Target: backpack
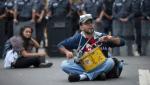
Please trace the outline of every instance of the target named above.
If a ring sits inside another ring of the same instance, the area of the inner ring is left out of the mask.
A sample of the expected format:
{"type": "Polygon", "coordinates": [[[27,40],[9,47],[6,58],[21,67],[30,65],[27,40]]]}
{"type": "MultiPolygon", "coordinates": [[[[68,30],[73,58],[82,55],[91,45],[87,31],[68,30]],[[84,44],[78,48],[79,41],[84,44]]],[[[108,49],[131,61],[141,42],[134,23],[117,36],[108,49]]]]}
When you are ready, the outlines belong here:
{"type": "Polygon", "coordinates": [[[4,68],[11,68],[13,62],[14,64],[18,58],[18,56],[17,52],[12,49],[10,51],[9,49],[6,53],[6,55],[4,61],[4,68]]]}
{"type": "Polygon", "coordinates": [[[123,68],[118,65],[120,65],[122,61],[120,61],[116,58],[112,58],[115,63],[115,64],[111,71],[110,71],[106,74],[107,78],[119,78],[121,74],[123,68]]]}
{"type": "Polygon", "coordinates": [[[12,48],[12,46],[10,42],[8,41],[10,40],[7,40],[4,45],[4,48],[2,58],[5,58],[7,51],[11,50],[12,48]]]}
{"type": "Polygon", "coordinates": [[[11,64],[16,62],[17,58],[18,60],[18,55],[17,51],[14,50],[12,45],[10,41],[8,40],[7,40],[4,45],[3,55],[2,56],[4,59],[4,68],[11,68],[11,64]]]}
{"type": "Polygon", "coordinates": [[[17,52],[18,51],[22,48],[22,44],[23,42],[21,38],[22,37],[16,36],[14,36],[12,37],[5,42],[4,47],[3,53],[2,57],[5,58],[7,51],[11,50],[12,49],[17,52]]]}

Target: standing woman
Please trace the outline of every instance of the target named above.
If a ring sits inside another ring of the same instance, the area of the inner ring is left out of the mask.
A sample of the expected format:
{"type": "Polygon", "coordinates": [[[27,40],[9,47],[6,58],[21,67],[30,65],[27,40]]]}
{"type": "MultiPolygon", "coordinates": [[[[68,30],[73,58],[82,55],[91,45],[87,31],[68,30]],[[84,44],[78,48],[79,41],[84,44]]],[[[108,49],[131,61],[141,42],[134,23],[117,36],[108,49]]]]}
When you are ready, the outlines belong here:
{"type": "Polygon", "coordinates": [[[48,63],[43,65],[41,65],[40,57],[43,57],[47,55],[46,52],[33,52],[32,49],[33,47],[37,48],[40,47],[37,41],[32,38],[33,29],[29,26],[24,26],[26,27],[21,28],[20,35],[18,39],[12,38],[10,40],[11,43],[13,48],[15,48],[13,49],[17,48],[17,51],[19,55],[19,58],[15,61],[17,62],[12,63],[12,67],[15,68],[25,68],[29,67],[33,65],[34,67],[38,67],[42,66],[49,67],[53,64],[52,63],[48,63]],[[21,43],[19,47],[17,43],[19,42],[22,42],[22,45],[21,43]],[[13,42],[15,41],[16,43],[13,42]]]}

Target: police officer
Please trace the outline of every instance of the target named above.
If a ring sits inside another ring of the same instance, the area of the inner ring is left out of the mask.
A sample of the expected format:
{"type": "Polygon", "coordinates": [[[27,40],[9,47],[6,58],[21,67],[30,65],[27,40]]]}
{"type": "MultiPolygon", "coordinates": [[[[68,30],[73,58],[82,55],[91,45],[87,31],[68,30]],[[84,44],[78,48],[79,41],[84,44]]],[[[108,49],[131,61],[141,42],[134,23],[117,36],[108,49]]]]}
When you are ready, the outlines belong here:
{"type": "Polygon", "coordinates": [[[142,0],[141,5],[141,9],[143,18],[142,23],[141,33],[142,37],[142,55],[146,56],[150,56],[150,51],[149,53],[150,47],[150,0],[142,0]]]}
{"type": "MultiPolygon", "coordinates": [[[[46,17],[47,20],[48,18],[48,34],[50,34],[49,32],[52,30],[49,28],[64,28],[68,29],[69,26],[69,30],[66,31],[72,30],[71,23],[71,5],[70,0],[48,0],[48,11],[46,17]]],[[[70,32],[69,32],[67,33],[72,33],[70,32]]]]}
{"type": "Polygon", "coordinates": [[[122,37],[126,39],[126,44],[125,46],[120,48],[121,49],[114,48],[114,52],[113,50],[114,55],[130,56],[133,56],[132,47],[134,39],[134,25],[133,20],[134,14],[132,9],[133,3],[132,4],[133,0],[115,0],[113,7],[113,35],[117,35],[122,37]],[[125,53],[126,52],[128,53],[125,53]]]}
{"type": "Polygon", "coordinates": [[[35,28],[36,26],[36,38],[38,42],[38,43],[43,42],[45,41],[44,37],[44,33],[45,21],[44,14],[45,16],[45,1],[43,0],[34,0],[34,8],[33,8],[35,16],[36,23],[35,28]]]}
{"type": "Polygon", "coordinates": [[[6,20],[5,29],[5,33],[7,38],[5,39],[8,39],[13,36],[13,17],[14,11],[13,6],[14,8],[14,0],[6,0],[5,4],[6,8],[5,7],[6,11],[6,20]]]}
{"type": "MultiPolygon", "coordinates": [[[[94,23],[96,19],[100,17],[99,16],[101,12],[102,6],[102,0],[85,0],[84,3],[84,7],[85,13],[92,14],[92,16],[94,20],[94,23]]],[[[100,27],[100,23],[96,23],[96,27],[95,30],[97,31],[101,31],[100,27]]]]}
{"type": "Polygon", "coordinates": [[[48,12],[46,16],[46,19],[49,19],[47,20],[48,22],[47,27],[49,28],[47,29],[48,35],[48,47],[49,53],[54,52],[54,53],[48,55],[58,54],[57,55],[59,54],[55,52],[57,52],[56,43],[59,43],[57,42],[65,38],[66,37],[70,36],[72,34],[72,30],[71,15],[71,7],[70,0],[48,0],[48,12]],[[60,36],[56,38],[56,37],[53,36],[60,36]],[[49,50],[49,49],[53,49],[54,50],[49,50]]]}
{"type": "Polygon", "coordinates": [[[133,12],[135,13],[134,20],[135,25],[134,23],[135,31],[135,48],[134,55],[136,56],[140,56],[141,54],[141,17],[142,19],[141,10],[141,0],[133,0],[133,12]]]}
{"type": "Polygon", "coordinates": [[[71,9],[69,0],[48,0],[48,16],[51,17],[60,17],[58,18],[66,17],[70,12],[70,7],[71,9]]]}
{"type": "Polygon", "coordinates": [[[74,35],[75,33],[81,31],[79,29],[79,25],[78,20],[79,22],[79,16],[83,14],[84,14],[83,6],[84,8],[83,0],[72,0],[71,7],[71,12],[72,18],[71,16],[72,19],[72,23],[73,27],[72,30],[74,35]]]}
{"type": "Polygon", "coordinates": [[[99,8],[101,4],[101,1],[103,0],[84,0],[84,7],[85,13],[90,14],[92,14],[92,16],[95,20],[100,13],[100,9],[99,11],[100,8],[99,8]]]}
{"type": "Polygon", "coordinates": [[[5,19],[6,15],[5,6],[5,0],[0,0],[0,40],[1,38],[0,43],[0,57],[1,59],[2,55],[4,43],[5,39],[4,41],[5,37],[5,19]]]}
{"type": "Polygon", "coordinates": [[[21,27],[26,26],[31,26],[32,27],[34,31],[33,30],[33,35],[35,38],[35,23],[34,25],[35,21],[35,16],[33,16],[33,8],[34,4],[33,1],[35,0],[15,0],[15,4],[14,9],[15,9],[14,18],[14,28],[13,32],[14,30],[14,35],[18,35],[21,27]]]}
{"type": "Polygon", "coordinates": [[[103,0],[102,3],[102,10],[100,14],[100,17],[96,19],[97,24],[98,23],[102,23],[100,25],[100,30],[105,33],[107,34],[112,33],[112,8],[114,0],[103,0]]]}

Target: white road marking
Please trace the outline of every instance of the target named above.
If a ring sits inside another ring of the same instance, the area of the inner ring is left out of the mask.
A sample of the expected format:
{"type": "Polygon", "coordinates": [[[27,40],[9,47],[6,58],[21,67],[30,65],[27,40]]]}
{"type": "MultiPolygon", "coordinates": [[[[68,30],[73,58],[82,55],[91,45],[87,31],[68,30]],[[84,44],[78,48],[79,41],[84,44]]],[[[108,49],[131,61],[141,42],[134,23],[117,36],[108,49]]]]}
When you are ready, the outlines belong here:
{"type": "Polygon", "coordinates": [[[150,85],[150,74],[149,70],[143,69],[139,69],[139,85],[150,85]]]}

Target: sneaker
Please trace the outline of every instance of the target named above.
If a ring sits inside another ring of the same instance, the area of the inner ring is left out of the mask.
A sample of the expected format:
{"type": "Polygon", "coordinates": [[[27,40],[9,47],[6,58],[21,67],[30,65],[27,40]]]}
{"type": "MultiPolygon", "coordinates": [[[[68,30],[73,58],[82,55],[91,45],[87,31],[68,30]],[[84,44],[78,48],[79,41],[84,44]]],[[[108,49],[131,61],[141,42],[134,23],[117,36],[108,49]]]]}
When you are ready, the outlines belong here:
{"type": "Polygon", "coordinates": [[[133,54],[135,56],[140,56],[139,52],[138,51],[134,51],[133,54]]]}
{"type": "Polygon", "coordinates": [[[41,63],[39,67],[42,68],[47,68],[52,66],[54,64],[52,63],[48,62],[50,63],[41,63]]]}
{"type": "Polygon", "coordinates": [[[80,76],[77,74],[71,74],[70,76],[69,74],[68,81],[71,82],[75,82],[80,81],[80,76]]]}

